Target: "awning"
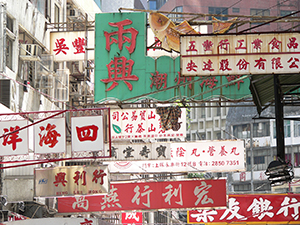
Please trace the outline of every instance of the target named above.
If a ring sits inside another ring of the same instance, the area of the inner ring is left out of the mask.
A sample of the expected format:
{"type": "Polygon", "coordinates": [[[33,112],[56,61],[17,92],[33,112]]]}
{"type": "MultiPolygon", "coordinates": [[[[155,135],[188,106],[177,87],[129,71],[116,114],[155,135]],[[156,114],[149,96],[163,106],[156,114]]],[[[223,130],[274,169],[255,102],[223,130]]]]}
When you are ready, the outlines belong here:
{"type": "MultiPolygon", "coordinates": [[[[293,97],[297,96],[296,91],[300,86],[300,75],[298,74],[285,74],[277,75],[271,74],[269,75],[252,75],[250,78],[250,90],[252,94],[253,98],[253,100],[257,108],[258,113],[261,114],[262,111],[269,106],[274,102],[274,76],[278,76],[280,85],[280,87],[284,96],[282,97],[289,95],[293,92],[293,97]]],[[[286,100],[288,99],[284,99],[284,101],[286,100]]]]}

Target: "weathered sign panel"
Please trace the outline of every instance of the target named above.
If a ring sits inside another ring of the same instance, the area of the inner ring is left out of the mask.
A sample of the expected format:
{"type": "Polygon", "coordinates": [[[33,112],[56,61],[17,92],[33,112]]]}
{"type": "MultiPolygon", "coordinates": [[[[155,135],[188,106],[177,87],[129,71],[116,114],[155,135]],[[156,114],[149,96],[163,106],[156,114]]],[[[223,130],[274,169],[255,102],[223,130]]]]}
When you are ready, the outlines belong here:
{"type": "Polygon", "coordinates": [[[55,167],[51,168],[35,169],[34,174],[35,187],[35,191],[34,195],[38,197],[62,196],[77,195],[90,195],[108,193],[110,185],[109,182],[109,174],[107,166],[70,166],[68,167],[55,167]]]}
{"type": "MultiPolygon", "coordinates": [[[[146,44],[146,23],[147,25],[146,13],[102,13],[96,15],[95,22],[95,78],[94,85],[95,95],[94,102],[100,102],[114,100],[138,101],[144,98],[162,100],[160,101],[187,98],[192,98],[197,100],[201,100],[218,96],[225,96],[229,99],[240,99],[251,95],[249,88],[250,82],[248,78],[243,79],[242,75],[235,75],[219,77],[200,78],[196,81],[191,77],[182,77],[180,69],[180,57],[174,58],[167,56],[163,56],[156,58],[146,56],[147,47],[146,44]]],[[[153,52],[153,49],[148,50],[153,52]]]]}
{"type": "Polygon", "coordinates": [[[181,58],[181,76],[204,76],[227,75],[268,74],[299,73],[300,60],[300,33],[286,33],[251,34],[217,35],[207,35],[185,36],[181,36],[181,44],[180,48],[181,58]]]}
{"type": "MultiPolygon", "coordinates": [[[[160,113],[155,109],[135,109],[111,110],[111,135],[112,139],[118,140],[127,139],[140,139],[163,138],[177,138],[186,137],[186,109],[182,108],[175,112],[166,111],[165,113],[160,113]],[[169,123],[170,125],[166,124],[165,128],[162,127],[162,116],[171,118],[165,123],[169,123]],[[171,119],[174,121],[174,124],[179,125],[172,128],[172,123],[171,119]]],[[[173,106],[168,108],[174,108],[173,106]]]]}

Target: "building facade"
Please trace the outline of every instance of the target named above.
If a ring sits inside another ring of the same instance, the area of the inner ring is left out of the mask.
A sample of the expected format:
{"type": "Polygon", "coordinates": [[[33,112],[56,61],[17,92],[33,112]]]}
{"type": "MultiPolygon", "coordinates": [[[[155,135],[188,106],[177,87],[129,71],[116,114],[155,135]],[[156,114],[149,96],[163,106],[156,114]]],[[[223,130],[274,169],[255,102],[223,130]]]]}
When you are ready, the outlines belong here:
{"type": "MultiPolygon", "coordinates": [[[[81,90],[77,88],[83,86],[88,89],[85,98],[90,93],[90,86],[85,84],[89,81],[83,78],[87,73],[84,65],[87,65],[86,60],[76,61],[55,61],[52,54],[50,54],[50,40],[51,32],[60,31],[69,31],[71,30],[84,31],[86,27],[81,24],[86,20],[93,21],[96,13],[101,12],[95,1],[91,0],[86,1],[68,0],[3,0],[0,5],[0,30],[1,34],[0,47],[0,106],[2,114],[28,112],[48,111],[68,109],[72,108],[72,104],[80,105],[83,101],[81,90]]],[[[18,211],[19,209],[24,212],[24,202],[36,205],[36,209],[43,206],[44,210],[38,209],[38,216],[47,211],[51,214],[55,214],[55,206],[54,201],[42,199],[34,202],[34,168],[41,165],[35,165],[1,170],[1,196],[5,196],[8,203],[5,209],[18,211]]],[[[26,160],[33,159],[32,150],[32,142],[29,143],[29,155],[26,160]]],[[[16,157],[12,156],[11,161],[16,161],[16,157]]],[[[2,115],[1,120],[6,116],[2,115]]],[[[8,167],[13,164],[7,164],[8,167]]]]}
{"type": "MultiPolygon", "coordinates": [[[[234,18],[237,16],[239,21],[248,21],[250,22],[240,26],[236,29],[235,29],[230,32],[240,32],[252,26],[252,27],[271,20],[280,16],[284,16],[299,10],[300,6],[300,1],[296,0],[278,2],[277,0],[263,1],[256,0],[246,1],[236,1],[232,0],[226,1],[219,0],[215,1],[202,1],[192,0],[188,1],[180,0],[169,0],[158,9],[161,11],[166,11],[186,13],[213,14],[220,20],[226,20],[234,18]],[[229,15],[231,16],[218,17],[220,14],[225,15],[229,15]],[[253,16],[249,21],[246,16],[253,16]],[[258,22],[254,21],[256,20],[261,20],[258,22]]],[[[272,23],[250,30],[250,32],[283,31],[290,29],[292,31],[300,29],[293,23],[289,23],[288,26],[286,22],[284,23],[272,23]]],[[[196,19],[200,20],[211,20],[211,16],[203,16],[196,19]]],[[[182,16],[184,16],[179,14],[175,17],[180,21],[182,16]]],[[[210,26],[208,33],[212,33],[212,27],[210,26]]],[[[186,15],[189,19],[193,17],[186,15]]]]}

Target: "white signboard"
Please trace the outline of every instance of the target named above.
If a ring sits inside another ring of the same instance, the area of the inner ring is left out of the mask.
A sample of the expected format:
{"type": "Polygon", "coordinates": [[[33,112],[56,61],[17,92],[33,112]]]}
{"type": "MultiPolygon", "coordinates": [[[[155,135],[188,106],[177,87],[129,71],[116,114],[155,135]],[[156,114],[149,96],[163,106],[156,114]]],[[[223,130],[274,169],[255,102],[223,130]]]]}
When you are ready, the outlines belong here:
{"type": "Polygon", "coordinates": [[[216,35],[181,36],[181,43],[180,47],[181,59],[181,76],[200,76],[223,75],[237,75],[260,74],[271,74],[294,73],[300,73],[300,33],[269,33],[267,34],[216,35]]]}
{"type": "Polygon", "coordinates": [[[15,221],[7,222],[2,222],[2,224],[17,225],[42,225],[40,224],[47,225],[51,225],[55,224],[60,225],[98,225],[98,219],[96,218],[45,218],[39,219],[34,218],[36,219],[31,219],[15,221]]]}
{"type": "Polygon", "coordinates": [[[163,130],[161,126],[161,119],[160,115],[156,113],[156,109],[135,109],[111,110],[111,135],[112,139],[143,139],[166,138],[180,138],[186,136],[186,109],[181,107],[181,113],[179,118],[178,116],[178,123],[180,127],[177,131],[176,129],[163,130]]]}
{"type": "MultiPolygon", "coordinates": [[[[88,31],[88,37],[87,35],[88,40],[86,40],[85,31],[74,31],[70,32],[50,32],[50,54],[54,55],[54,61],[81,61],[85,60],[86,47],[90,49],[94,49],[94,31],[88,31]]],[[[94,50],[87,50],[87,60],[94,60],[94,50]]]]}
{"type": "Polygon", "coordinates": [[[243,140],[228,140],[226,141],[210,141],[188,142],[178,142],[171,143],[171,160],[140,161],[118,161],[109,163],[109,169],[111,173],[156,173],[165,172],[169,173],[178,172],[215,172],[238,171],[245,171],[245,146],[243,140]]]}
{"type": "Polygon", "coordinates": [[[99,115],[100,116],[91,116],[77,117],[73,117],[71,118],[72,126],[72,151],[99,151],[104,149],[103,130],[103,116],[99,115]]]}
{"type": "Polygon", "coordinates": [[[35,187],[35,196],[39,197],[56,196],[90,195],[108,193],[110,188],[109,177],[107,166],[70,166],[66,167],[57,167],[51,168],[35,169],[34,173],[35,187]]]}
{"type": "Polygon", "coordinates": [[[63,117],[59,118],[54,118],[48,119],[35,125],[34,126],[34,140],[35,146],[34,144],[35,153],[39,154],[54,153],[61,153],[65,152],[66,148],[66,138],[65,123],[65,119],[66,118],[63,117]]]}
{"type": "Polygon", "coordinates": [[[153,143],[134,143],[122,144],[112,143],[111,146],[112,157],[105,160],[115,160],[113,161],[120,160],[130,161],[135,160],[170,160],[171,158],[171,143],[169,142],[157,142],[153,143]]]}
{"type": "Polygon", "coordinates": [[[0,136],[3,136],[0,141],[0,156],[17,155],[28,154],[28,134],[27,129],[23,129],[19,131],[16,131],[28,125],[27,120],[15,120],[17,121],[12,121],[0,122],[0,136]],[[3,135],[5,134],[9,134],[5,136],[4,136],[3,135]]]}

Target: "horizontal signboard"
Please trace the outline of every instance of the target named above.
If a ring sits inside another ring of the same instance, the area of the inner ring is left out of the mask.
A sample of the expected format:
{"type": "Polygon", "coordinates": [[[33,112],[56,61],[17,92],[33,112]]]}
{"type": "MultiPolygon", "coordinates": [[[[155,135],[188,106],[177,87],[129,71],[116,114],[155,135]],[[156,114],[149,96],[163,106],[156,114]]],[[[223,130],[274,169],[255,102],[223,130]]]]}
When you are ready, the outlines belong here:
{"type": "Polygon", "coordinates": [[[226,207],[226,180],[192,180],[173,181],[151,182],[121,183],[111,183],[110,191],[108,195],[63,197],[57,199],[59,213],[68,213],[102,211],[142,210],[159,209],[186,208],[205,208],[226,207]]]}
{"type": "Polygon", "coordinates": [[[153,143],[122,143],[124,144],[118,143],[112,143],[111,146],[111,154],[112,152],[111,158],[106,158],[105,160],[119,161],[123,160],[124,161],[145,160],[170,160],[171,158],[171,143],[169,142],[155,142],[153,143]]]}
{"type": "Polygon", "coordinates": [[[84,31],[71,31],[73,32],[67,31],[69,32],[50,32],[50,54],[54,55],[54,61],[76,61],[93,60],[94,58],[94,31],[88,31],[87,33],[84,31]],[[89,48],[89,51],[86,52],[86,48],[89,48]]]}
{"type": "Polygon", "coordinates": [[[300,216],[299,218],[300,198],[300,194],[242,194],[238,195],[229,195],[228,208],[224,209],[196,210],[188,211],[188,223],[209,224],[215,223],[222,224],[255,224],[253,223],[266,224],[272,223],[275,224],[299,224],[300,216]]]}
{"type": "Polygon", "coordinates": [[[4,222],[0,223],[0,224],[19,225],[41,225],[39,224],[47,225],[51,225],[55,224],[60,225],[58,224],[67,225],[100,225],[102,224],[97,221],[101,221],[95,218],[37,218],[33,219],[30,219],[18,221],[4,222]]]}
{"type": "Polygon", "coordinates": [[[140,161],[132,162],[134,161],[118,161],[109,163],[109,169],[111,173],[143,173],[147,172],[150,173],[173,172],[197,172],[201,171],[206,172],[245,171],[245,144],[243,140],[226,140],[224,141],[208,141],[186,142],[175,142],[171,143],[171,160],[140,161]]]}
{"type": "Polygon", "coordinates": [[[108,171],[107,166],[68,166],[64,167],[57,167],[51,168],[35,169],[34,174],[35,187],[35,191],[34,195],[37,197],[65,196],[74,195],[90,195],[108,193],[110,185],[109,184],[109,175],[108,171]]]}
{"type": "Polygon", "coordinates": [[[178,138],[186,136],[186,109],[182,108],[166,107],[160,107],[160,110],[154,109],[135,109],[111,110],[111,136],[113,140],[132,139],[143,139],[166,138],[178,138]],[[163,118],[168,117],[170,115],[168,120],[163,118]],[[172,123],[174,123],[174,127],[172,127],[172,123]]]}
{"type": "Polygon", "coordinates": [[[265,74],[299,73],[300,60],[300,33],[288,33],[283,33],[254,34],[226,35],[207,35],[185,36],[181,36],[181,44],[180,48],[181,58],[181,68],[182,76],[199,76],[232,75],[265,74]]]}

